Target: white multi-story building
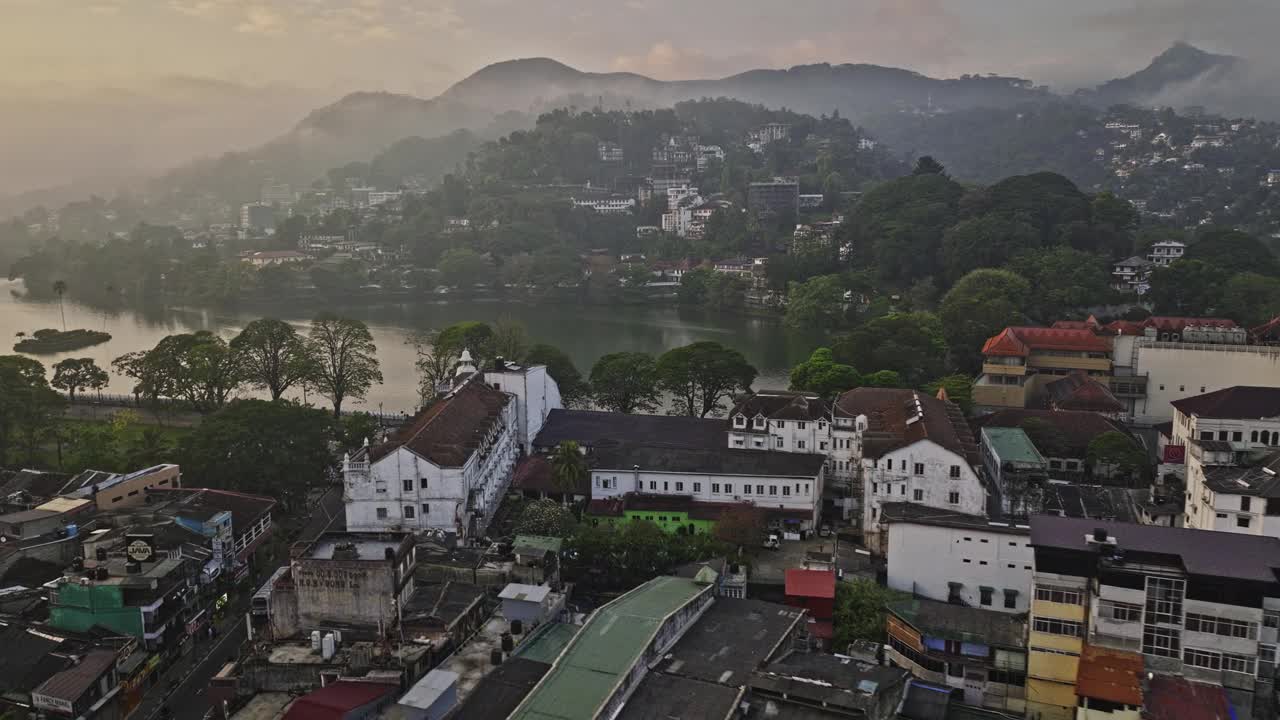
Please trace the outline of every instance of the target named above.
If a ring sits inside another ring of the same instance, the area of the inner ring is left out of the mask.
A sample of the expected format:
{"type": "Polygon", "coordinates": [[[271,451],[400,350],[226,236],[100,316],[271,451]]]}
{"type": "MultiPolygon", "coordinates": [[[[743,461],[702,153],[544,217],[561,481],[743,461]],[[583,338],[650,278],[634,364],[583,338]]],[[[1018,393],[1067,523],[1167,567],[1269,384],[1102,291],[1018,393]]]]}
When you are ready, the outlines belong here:
{"type": "Polygon", "coordinates": [[[981,479],[978,449],[962,411],[954,403],[911,390],[878,388],[859,388],[842,394],[836,401],[833,462],[857,462],[862,494],[862,531],[867,545],[875,552],[884,552],[884,541],[879,508],[886,502],[905,502],[949,511],[981,516],[987,513],[987,491],[981,479]]]}
{"type": "Polygon", "coordinates": [[[739,398],[730,414],[729,448],[827,454],[831,448],[832,436],[830,405],[817,394],[765,390],[739,398]]]}
{"type": "Polygon", "coordinates": [[[384,443],[363,447],[343,460],[345,518],[349,531],[414,531],[431,529],[453,531],[464,538],[483,533],[509,485],[519,452],[520,410],[514,395],[490,387],[480,373],[472,373],[444,398],[420,412],[413,420],[384,443]]]}
{"type": "Polygon", "coordinates": [[[606,163],[621,163],[624,159],[624,149],[620,144],[613,142],[599,142],[597,147],[599,160],[606,163]]]}
{"type": "Polygon", "coordinates": [[[593,451],[591,502],[588,513],[594,516],[620,515],[627,510],[659,504],[666,514],[682,513],[691,518],[717,512],[745,502],[760,508],[768,519],[796,532],[814,530],[819,526],[826,457],[821,454],[721,449],[707,450],[667,446],[622,444],[615,447],[596,445],[593,451]]]}
{"type": "Polygon", "coordinates": [[[631,213],[634,209],[637,201],[633,198],[607,198],[594,200],[572,200],[574,207],[592,210],[599,214],[614,215],[631,213]]]}
{"type": "Polygon", "coordinates": [[[986,517],[943,511],[909,503],[887,503],[882,506],[882,523],[887,526],[887,583],[889,588],[933,600],[1011,613],[1026,613],[1030,607],[1030,590],[1034,562],[1029,525],[989,521],[986,517]]]}
{"type": "Polygon", "coordinates": [[[518,366],[498,358],[484,373],[484,381],[497,390],[514,395],[517,406],[518,431],[516,435],[522,454],[531,454],[532,442],[542,428],[552,410],[564,408],[558,385],[550,375],[545,365],[518,366]]]}
{"type": "Polygon", "coordinates": [[[1280,387],[1233,386],[1228,388],[1172,402],[1174,412],[1169,445],[1186,447],[1191,440],[1218,441],[1230,443],[1231,452],[1244,452],[1280,447],[1280,387]]]}
{"type": "Polygon", "coordinates": [[[403,195],[402,191],[397,190],[395,191],[373,191],[368,194],[368,203],[370,207],[377,207],[389,203],[393,203],[400,200],[403,195]]]}
{"type": "Polygon", "coordinates": [[[1147,258],[1157,266],[1164,267],[1183,257],[1186,249],[1186,244],[1178,241],[1167,240],[1158,242],[1153,244],[1147,258]]]}
{"type": "Polygon", "coordinates": [[[1254,463],[1231,450],[1228,442],[1214,440],[1190,440],[1186,455],[1186,473],[1187,477],[1184,520],[1184,527],[1280,538],[1280,465],[1280,452],[1272,452],[1254,463]]]}

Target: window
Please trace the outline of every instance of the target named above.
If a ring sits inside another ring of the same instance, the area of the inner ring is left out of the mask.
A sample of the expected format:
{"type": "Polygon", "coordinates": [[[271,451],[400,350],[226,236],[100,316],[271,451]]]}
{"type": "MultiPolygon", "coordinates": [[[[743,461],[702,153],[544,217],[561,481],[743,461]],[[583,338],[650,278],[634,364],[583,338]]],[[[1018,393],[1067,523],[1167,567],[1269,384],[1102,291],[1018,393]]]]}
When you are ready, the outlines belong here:
{"type": "Polygon", "coordinates": [[[1017,605],[1018,590],[1006,589],[1003,591],[1004,599],[1004,609],[1016,609],[1017,605]]]}
{"type": "Polygon", "coordinates": [[[1170,628],[1151,625],[1144,626],[1142,650],[1144,654],[1175,658],[1180,656],[1180,648],[1179,631],[1175,628],[1170,628]]]}
{"type": "Polygon", "coordinates": [[[1051,469],[1061,469],[1062,465],[1062,461],[1054,459],[1056,460],[1050,460],[1049,464],[1051,469]]]}
{"type": "Polygon", "coordinates": [[[805,483],[804,486],[804,494],[806,495],[810,494],[810,483],[805,483]]]}
{"type": "Polygon", "coordinates": [[[386,507],[380,507],[376,509],[376,518],[382,520],[387,519],[388,515],[386,507]]]}
{"type": "Polygon", "coordinates": [[[1251,432],[1251,442],[1258,442],[1259,438],[1258,431],[1255,430],[1251,432]]]}
{"type": "Polygon", "coordinates": [[[807,425],[807,423],[802,421],[798,421],[797,424],[798,429],[802,430],[806,429],[807,425]]]}
{"type": "Polygon", "coordinates": [[[1214,634],[1223,636],[1253,640],[1257,637],[1257,623],[1194,613],[1186,613],[1185,627],[1189,631],[1193,631],[1214,634]]]}
{"type": "Polygon", "coordinates": [[[1200,439],[1205,440],[1213,440],[1213,431],[1202,431],[1200,439]]]}
{"type": "Polygon", "coordinates": [[[656,481],[651,480],[649,483],[649,489],[652,490],[656,490],[656,481]]]}
{"type": "Polygon", "coordinates": [[[900,486],[900,495],[905,495],[907,487],[905,483],[901,485],[900,486]]]}
{"type": "Polygon", "coordinates": [[[713,494],[720,494],[720,483],[711,483],[711,490],[713,494]]]}
{"type": "Polygon", "coordinates": [[[824,451],[827,450],[827,445],[829,444],[825,441],[820,441],[819,444],[819,449],[824,451]]]}
{"type": "Polygon", "coordinates": [[[1240,431],[1234,431],[1232,434],[1232,442],[1241,442],[1243,439],[1243,433],[1240,431]]]}
{"type": "Polygon", "coordinates": [[[430,513],[430,503],[422,503],[421,512],[424,518],[429,517],[430,513]]]}
{"type": "Polygon", "coordinates": [[[1229,653],[1223,653],[1222,657],[1223,669],[1225,671],[1251,675],[1255,675],[1256,659],[1253,657],[1229,653]]]}
{"type": "Polygon", "coordinates": [[[778,489],[776,485],[770,485],[769,488],[769,495],[773,496],[777,495],[777,491],[778,489]]]}
{"type": "Polygon", "coordinates": [[[1037,584],[1035,588],[1035,600],[1064,604],[1077,605],[1082,605],[1082,591],[1074,588],[1047,584],[1037,584]]]}
{"type": "Polygon", "coordinates": [[[1081,637],[1081,632],[1082,628],[1081,623],[1050,618],[1042,618],[1036,617],[1033,623],[1033,631],[1042,633],[1072,637],[1081,637]]]}
{"type": "Polygon", "coordinates": [[[782,438],[776,438],[775,443],[776,448],[780,448],[784,447],[784,442],[782,438]]]}
{"type": "Polygon", "coordinates": [[[744,486],[743,494],[746,495],[751,495],[752,491],[752,487],[749,483],[744,486]]]}
{"type": "Polygon", "coordinates": [[[990,606],[993,601],[993,589],[988,587],[980,587],[980,604],[983,606],[990,606]]]}
{"type": "MultiPolygon", "coordinates": [[[[725,494],[733,494],[733,485],[730,483],[726,483],[724,486],[724,490],[725,494]]],[[[749,492],[749,489],[746,491],[749,492]]]]}
{"type": "Polygon", "coordinates": [[[776,421],[776,427],[780,429],[786,428],[785,427],[785,422],[783,421],[776,421]]]}
{"type": "Polygon", "coordinates": [[[675,488],[677,492],[682,492],[683,490],[683,482],[678,480],[675,484],[675,488]]]}
{"type": "Polygon", "coordinates": [[[950,478],[959,478],[961,475],[961,467],[958,465],[951,465],[950,468],[950,478]]]}
{"type": "Polygon", "coordinates": [[[1236,521],[1237,526],[1241,528],[1249,528],[1251,519],[1247,516],[1237,516],[1236,521]]]}
{"type": "Polygon", "coordinates": [[[1229,432],[1224,430],[1218,432],[1218,440],[1223,441],[1227,441],[1229,437],[1229,432]]]}
{"type": "Polygon", "coordinates": [[[1280,628],[1280,611],[1264,611],[1263,620],[1263,626],[1270,628],[1280,628]]]}
{"type": "Polygon", "coordinates": [[[414,519],[415,515],[415,507],[411,505],[405,505],[404,508],[404,515],[405,519],[414,519]]]}
{"type": "Polygon", "coordinates": [[[878,483],[873,482],[873,494],[878,494],[878,483]]]}
{"type": "Polygon", "coordinates": [[[1176,579],[1147,577],[1146,608],[1147,615],[1146,622],[1150,624],[1157,624],[1182,625],[1182,602],[1185,592],[1185,581],[1176,579]]]}
{"type": "Polygon", "coordinates": [[[754,418],[753,424],[757,428],[763,428],[765,425],[765,418],[758,416],[754,418]]]}
{"type": "Polygon", "coordinates": [[[733,440],[733,444],[737,447],[744,447],[744,441],[742,437],[734,436],[733,440]]]}
{"type": "Polygon", "coordinates": [[[993,669],[988,671],[988,682],[997,683],[1019,687],[1025,686],[1026,682],[1026,675],[1022,672],[1011,670],[999,670],[993,669]]]}
{"type": "Polygon", "coordinates": [[[1243,512],[1249,512],[1251,509],[1251,497],[1247,496],[1242,496],[1240,503],[1240,510],[1243,512]]]}
{"type": "Polygon", "coordinates": [[[1215,516],[1219,519],[1225,519],[1228,517],[1227,513],[1216,513],[1215,516]]]}
{"type": "Polygon", "coordinates": [[[956,491],[951,491],[949,494],[949,498],[948,502],[954,505],[960,503],[960,494],[956,491]]]}
{"type": "Polygon", "coordinates": [[[412,479],[407,479],[402,481],[403,490],[406,492],[410,492],[414,490],[414,484],[412,479]]]}
{"type": "Polygon", "coordinates": [[[701,491],[701,484],[700,482],[696,482],[694,483],[693,484],[693,492],[698,493],[702,492],[701,491]]]}
{"type": "Polygon", "coordinates": [[[667,481],[663,481],[662,488],[663,492],[668,492],[669,490],[669,482],[667,481]]]}
{"type": "Polygon", "coordinates": [[[734,417],[734,427],[745,427],[746,423],[746,419],[745,416],[739,415],[734,417]]]}
{"type": "Polygon", "coordinates": [[[924,475],[924,467],[923,463],[914,463],[914,475],[924,475]]]}
{"type": "Polygon", "coordinates": [[[1258,646],[1258,658],[1260,661],[1275,664],[1277,655],[1277,646],[1273,644],[1260,643],[1258,646]]]}
{"type": "Polygon", "coordinates": [[[913,489],[913,500],[916,502],[923,502],[923,489],[913,489]]]}
{"type": "Polygon", "coordinates": [[[1183,659],[1186,664],[1198,667],[1216,670],[1220,670],[1222,662],[1222,655],[1216,652],[1206,651],[1188,648],[1184,652],[1183,659]]]}
{"type": "Polygon", "coordinates": [[[1133,622],[1140,621],[1142,609],[1141,605],[1105,600],[1099,602],[1099,618],[1121,622],[1133,622]]]}
{"type": "Polygon", "coordinates": [[[784,496],[788,496],[790,495],[791,487],[789,486],[782,486],[782,495],[784,496]]]}
{"type": "Polygon", "coordinates": [[[797,448],[800,449],[805,449],[806,445],[806,441],[802,440],[798,440],[797,443],[797,448]]]}
{"type": "Polygon", "coordinates": [[[764,486],[762,485],[756,485],[756,494],[759,495],[763,495],[764,493],[764,486]]]}
{"type": "Polygon", "coordinates": [[[419,480],[419,489],[428,489],[428,481],[426,477],[420,477],[419,480]]]}

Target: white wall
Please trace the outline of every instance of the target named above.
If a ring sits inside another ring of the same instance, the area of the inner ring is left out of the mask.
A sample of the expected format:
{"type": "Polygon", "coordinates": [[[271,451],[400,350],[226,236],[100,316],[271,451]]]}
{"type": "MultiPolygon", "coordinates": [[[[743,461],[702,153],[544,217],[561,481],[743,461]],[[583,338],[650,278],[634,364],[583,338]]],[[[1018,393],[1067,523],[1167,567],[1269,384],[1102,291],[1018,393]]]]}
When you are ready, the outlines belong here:
{"type": "Polygon", "coordinates": [[[863,527],[869,545],[875,546],[881,505],[886,502],[905,502],[974,515],[986,516],[986,492],[975,470],[964,458],[929,440],[922,440],[885,454],[880,459],[863,459],[864,486],[863,527]],[[959,467],[959,478],[951,477],[951,467],[959,467]],[[916,464],[923,464],[923,474],[916,474],[916,464]],[[957,493],[957,502],[950,501],[952,492],[957,493]]]}
{"type": "Polygon", "coordinates": [[[515,395],[519,427],[516,440],[526,454],[530,453],[532,440],[537,435],[551,410],[564,407],[557,382],[549,375],[545,366],[537,365],[519,370],[485,373],[485,382],[496,389],[515,395]]]}
{"type": "Polygon", "coordinates": [[[828,420],[808,421],[782,420],[767,420],[765,429],[759,428],[754,419],[735,416],[731,421],[728,442],[728,447],[735,449],[771,450],[781,452],[828,454],[832,447],[832,433],[831,424],[828,420]],[[765,430],[769,434],[762,446],[758,442],[765,430]]]}
{"type": "Polygon", "coordinates": [[[592,471],[592,498],[616,497],[631,492],[641,492],[652,495],[669,495],[692,496],[696,502],[720,503],[751,502],[760,507],[772,509],[803,510],[810,513],[812,522],[816,527],[821,509],[823,475],[811,478],[675,473],[659,471],[596,469],[592,471]]]}
{"type": "Polygon", "coordinates": [[[1171,421],[1174,412],[1170,402],[1238,385],[1280,387],[1280,347],[1225,345],[1197,345],[1166,343],[1145,343],[1139,346],[1137,372],[1148,374],[1147,398],[1138,401],[1134,413],[1136,419],[1152,422],[1171,421]]]}
{"type": "Polygon", "coordinates": [[[948,602],[951,582],[963,583],[959,594],[966,605],[1010,613],[1021,613],[1029,610],[1034,557],[1027,528],[1017,534],[978,529],[965,529],[895,521],[888,526],[887,581],[888,587],[942,602],[948,602]],[[1017,590],[1017,607],[1005,608],[1004,589],[1017,590]],[[991,605],[981,605],[980,586],[994,587],[991,605]]]}

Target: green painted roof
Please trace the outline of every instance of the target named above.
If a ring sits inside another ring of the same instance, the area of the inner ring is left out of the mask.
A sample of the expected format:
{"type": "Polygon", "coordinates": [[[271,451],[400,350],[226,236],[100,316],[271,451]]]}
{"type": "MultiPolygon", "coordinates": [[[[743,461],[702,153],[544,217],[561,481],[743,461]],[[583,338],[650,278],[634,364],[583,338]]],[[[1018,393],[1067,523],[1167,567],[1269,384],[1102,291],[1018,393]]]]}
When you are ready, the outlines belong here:
{"type": "Polygon", "coordinates": [[[545,623],[532,631],[526,639],[515,650],[513,654],[518,657],[548,664],[552,664],[577,633],[578,627],[574,625],[565,623],[545,623]]]}
{"type": "Polygon", "coordinates": [[[986,427],[981,430],[987,442],[993,449],[1002,462],[1008,462],[1046,466],[1047,462],[1024,431],[1019,428],[986,427]]]}
{"type": "Polygon", "coordinates": [[[512,720],[591,720],[624,676],[629,673],[645,648],[652,640],[664,618],[710,588],[689,579],[665,576],[656,578],[597,610],[560,655],[553,667],[511,716],[512,720]]]}
{"type": "Polygon", "coordinates": [[[516,535],[513,544],[513,552],[520,554],[535,552],[549,552],[558,554],[561,550],[564,541],[557,537],[534,535],[516,535]]]}

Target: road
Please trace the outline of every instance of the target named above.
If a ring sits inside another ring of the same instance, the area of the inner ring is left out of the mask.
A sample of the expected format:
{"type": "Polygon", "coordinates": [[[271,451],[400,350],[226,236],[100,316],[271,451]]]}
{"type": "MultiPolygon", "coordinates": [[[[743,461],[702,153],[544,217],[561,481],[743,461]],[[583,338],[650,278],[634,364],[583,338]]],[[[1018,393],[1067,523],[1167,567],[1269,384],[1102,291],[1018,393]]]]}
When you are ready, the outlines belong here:
{"type": "MultiPolygon", "coordinates": [[[[247,595],[235,599],[227,609],[227,617],[219,628],[221,635],[198,645],[186,656],[171,666],[147,695],[133,716],[145,720],[159,720],[162,707],[172,709],[175,720],[202,720],[212,708],[207,693],[209,682],[225,663],[235,659],[246,638],[245,618],[249,601],[247,595]],[[178,685],[171,694],[169,687],[174,680],[178,685]]],[[[328,529],[345,526],[341,486],[333,486],[309,511],[309,522],[297,535],[297,539],[309,541],[328,529]]],[[[250,593],[273,572],[275,568],[258,572],[250,593]]]]}

